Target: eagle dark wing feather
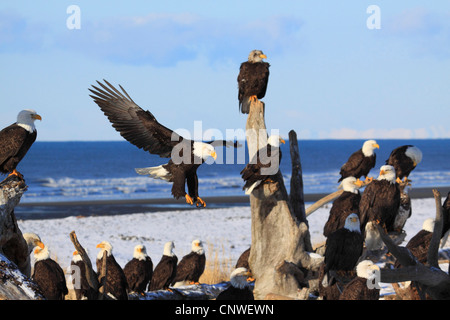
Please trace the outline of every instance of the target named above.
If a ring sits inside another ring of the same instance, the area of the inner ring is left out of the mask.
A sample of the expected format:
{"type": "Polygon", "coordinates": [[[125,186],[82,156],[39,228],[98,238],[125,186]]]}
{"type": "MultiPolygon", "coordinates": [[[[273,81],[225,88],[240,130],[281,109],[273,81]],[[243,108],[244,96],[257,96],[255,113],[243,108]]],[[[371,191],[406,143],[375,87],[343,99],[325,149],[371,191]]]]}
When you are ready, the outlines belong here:
{"type": "Polygon", "coordinates": [[[199,277],[200,277],[204,270],[205,262],[205,256],[192,252],[183,257],[180,262],[177,266],[177,272],[175,277],[171,284],[181,281],[191,281],[198,282],[199,277]]]}
{"type": "Polygon", "coordinates": [[[184,139],[170,129],[159,123],[150,111],[145,111],[135,103],[120,85],[123,94],[105,80],[107,86],[97,81],[101,88],[92,85],[93,89],[88,90],[95,95],[90,95],[108,118],[114,128],[128,141],[138,147],[152,154],[156,154],[162,157],[170,157],[171,153],[173,147],[184,139]]]}

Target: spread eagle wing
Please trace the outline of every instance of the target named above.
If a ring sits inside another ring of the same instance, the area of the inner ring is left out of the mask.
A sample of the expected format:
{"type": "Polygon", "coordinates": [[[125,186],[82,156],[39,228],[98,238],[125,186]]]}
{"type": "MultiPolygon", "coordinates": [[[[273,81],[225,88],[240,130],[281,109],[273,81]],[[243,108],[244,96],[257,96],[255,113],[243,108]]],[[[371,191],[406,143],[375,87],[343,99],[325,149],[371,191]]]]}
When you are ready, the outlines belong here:
{"type": "Polygon", "coordinates": [[[97,82],[101,88],[92,85],[93,89],[88,90],[94,94],[90,96],[108,118],[112,125],[121,135],[125,139],[139,148],[152,154],[156,154],[162,157],[170,158],[173,147],[182,141],[188,141],[170,129],[159,123],[150,111],[145,111],[135,103],[123,88],[119,85],[123,93],[118,90],[108,82],[104,80],[107,85],[97,82]]]}

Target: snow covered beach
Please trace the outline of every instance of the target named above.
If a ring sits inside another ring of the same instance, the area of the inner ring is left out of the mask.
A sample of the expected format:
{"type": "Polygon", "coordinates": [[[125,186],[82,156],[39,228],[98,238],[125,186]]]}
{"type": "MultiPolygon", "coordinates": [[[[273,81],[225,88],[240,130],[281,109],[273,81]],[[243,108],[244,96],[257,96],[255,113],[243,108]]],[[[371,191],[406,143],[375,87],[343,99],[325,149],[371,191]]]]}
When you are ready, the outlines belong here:
{"type": "MultiPolygon", "coordinates": [[[[98,252],[95,245],[105,240],[110,242],[113,246],[113,252],[118,262],[122,267],[131,259],[134,246],[138,244],[144,244],[147,248],[147,252],[154,262],[158,262],[161,257],[164,243],[171,240],[175,242],[175,252],[179,258],[190,252],[191,240],[200,239],[204,241],[206,250],[212,246],[225,254],[227,258],[231,258],[234,263],[242,252],[251,245],[251,214],[249,206],[242,205],[233,207],[212,209],[159,211],[154,212],[104,216],[79,217],[73,216],[57,219],[27,220],[19,220],[18,224],[22,232],[34,232],[40,235],[44,243],[49,246],[52,256],[64,268],[70,264],[74,248],[69,238],[69,234],[73,229],[76,233],[80,242],[87,250],[93,262],[98,252]]],[[[436,212],[434,198],[417,198],[412,200],[412,217],[406,222],[405,229],[407,235],[404,241],[407,241],[420,230],[425,219],[434,217],[436,212]]],[[[319,244],[325,240],[322,234],[324,224],[328,216],[330,206],[328,205],[319,209],[308,217],[313,245],[319,244]]],[[[441,189],[441,195],[446,197],[445,189],[441,189]]],[[[306,203],[307,208],[312,203],[306,203]]]]}

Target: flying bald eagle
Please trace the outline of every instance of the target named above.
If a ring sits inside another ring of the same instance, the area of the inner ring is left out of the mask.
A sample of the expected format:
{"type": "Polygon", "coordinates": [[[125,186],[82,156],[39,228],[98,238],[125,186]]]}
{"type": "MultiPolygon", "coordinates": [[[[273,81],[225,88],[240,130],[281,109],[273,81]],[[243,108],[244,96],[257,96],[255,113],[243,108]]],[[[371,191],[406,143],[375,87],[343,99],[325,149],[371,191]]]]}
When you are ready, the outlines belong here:
{"type": "Polygon", "coordinates": [[[66,295],[68,294],[68,289],[66,285],[66,281],[64,272],[57,262],[51,259],[48,247],[38,240],[37,245],[34,251],[35,263],[32,278],[42,291],[44,297],[48,300],[64,300],[66,295]]]}
{"type": "Polygon", "coordinates": [[[112,246],[108,241],[104,241],[99,244],[96,247],[101,249],[97,256],[96,263],[97,271],[99,279],[98,278],[99,283],[102,283],[101,273],[103,262],[103,255],[106,250],[106,278],[104,291],[108,296],[112,296],[116,300],[128,300],[128,283],[122,268],[116,261],[112,253],[112,246]]]}
{"type": "Polygon", "coordinates": [[[342,180],[341,185],[343,189],[343,193],[337,198],[333,202],[329,215],[328,219],[324,227],[323,235],[327,237],[333,232],[343,227],[344,227],[347,216],[351,213],[359,213],[359,204],[361,196],[359,189],[363,183],[354,177],[348,177],[342,180]]]}
{"type": "Polygon", "coordinates": [[[362,253],[363,247],[363,238],[360,229],[360,221],[357,214],[351,213],[346,218],[344,227],[337,230],[330,234],[327,239],[324,260],[325,265],[324,272],[326,275],[330,270],[337,271],[352,271],[355,267],[362,253]]]}
{"type": "Polygon", "coordinates": [[[422,154],[421,150],[417,147],[412,145],[404,145],[393,150],[388,158],[385,163],[394,167],[396,172],[397,182],[400,183],[407,180],[408,177],[411,172],[422,160],[422,154]]]}
{"type": "Polygon", "coordinates": [[[202,241],[198,240],[193,240],[191,246],[191,252],[183,257],[178,264],[176,271],[176,275],[171,284],[174,285],[179,282],[189,282],[189,284],[198,284],[200,276],[202,275],[205,269],[205,265],[206,259],[202,241]]]}
{"type": "Polygon", "coordinates": [[[280,162],[282,155],[280,147],[280,142],[284,144],[286,142],[278,135],[271,135],[267,141],[267,145],[258,151],[254,157],[240,173],[245,182],[243,190],[245,190],[245,194],[251,194],[252,191],[262,183],[278,172],[280,162]]]}
{"type": "Polygon", "coordinates": [[[340,172],[341,177],[338,182],[342,181],[345,177],[353,176],[359,180],[362,176],[367,177],[371,169],[375,167],[376,161],[376,154],[374,153],[374,149],[379,149],[379,146],[375,140],[366,140],[363,145],[362,148],[356,151],[350,156],[345,164],[341,167],[340,172]]]}
{"type": "Polygon", "coordinates": [[[252,50],[248,57],[248,61],[242,63],[240,67],[240,71],[237,79],[238,83],[238,98],[240,111],[245,114],[249,113],[251,102],[264,97],[266,92],[269,76],[269,70],[270,64],[262,60],[267,58],[261,50],[252,50]]]}
{"type": "Polygon", "coordinates": [[[247,282],[247,278],[251,276],[251,273],[245,268],[241,267],[236,269],[231,273],[230,278],[230,286],[219,294],[215,300],[254,300],[254,295],[249,283],[247,282]]]}
{"type": "MultiPolygon", "coordinates": [[[[395,168],[389,165],[385,165],[380,168],[380,173],[377,179],[372,181],[365,189],[361,197],[359,209],[360,211],[361,229],[365,232],[366,226],[369,223],[377,223],[384,227],[388,233],[389,232],[394,231],[394,225],[396,217],[399,211],[400,203],[400,189],[398,184],[396,181],[395,168]]],[[[374,244],[381,244],[381,242],[377,240],[374,244]]],[[[371,242],[368,238],[366,233],[366,241],[371,242]]]]}
{"type": "Polygon", "coordinates": [[[143,294],[151,280],[153,273],[153,263],[150,257],[147,254],[145,245],[135,245],[133,253],[133,258],[128,262],[123,269],[128,283],[129,289],[140,294],[143,294]]]}
{"type": "Polygon", "coordinates": [[[41,116],[37,114],[34,110],[27,109],[19,112],[16,122],[1,130],[0,133],[0,173],[5,174],[11,174],[23,177],[16,169],[17,166],[24,157],[36,139],[37,135],[37,131],[34,124],[35,120],[42,120],[41,116]]]}
{"type": "Polygon", "coordinates": [[[240,144],[227,141],[212,141],[207,143],[186,139],[159,123],[150,111],[145,111],[138,106],[121,86],[122,93],[105,80],[106,85],[98,82],[101,88],[92,85],[94,90],[88,89],[95,95],[90,95],[122,137],[139,148],[150,153],[166,158],[171,158],[168,163],[160,166],[134,169],[139,175],[148,175],[153,178],[160,179],[173,183],[172,190],[173,197],[177,199],[184,197],[187,203],[191,205],[195,203],[199,206],[206,206],[205,202],[198,196],[198,185],[197,168],[210,157],[217,158],[214,146],[238,147],[240,144]],[[188,187],[188,193],[184,192],[186,182],[188,187]]]}
{"type": "Polygon", "coordinates": [[[175,247],[174,243],[172,241],[165,243],[164,248],[163,255],[161,259],[155,268],[153,274],[152,279],[149,286],[149,291],[163,290],[167,290],[172,282],[176,275],[178,258],[173,252],[174,247],[175,247]]]}
{"type": "Polygon", "coordinates": [[[86,265],[78,251],[74,251],[70,267],[72,271],[72,279],[74,287],[75,296],[77,300],[97,300],[98,296],[98,292],[91,287],[86,276],[86,265]]]}
{"type": "Polygon", "coordinates": [[[380,268],[370,260],[363,260],[356,265],[356,270],[357,276],[346,285],[342,291],[339,300],[379,300],[380,294],[380,289],[378,285],[373,281],[377,281],[376,278],[380,271],[380,268]],[[369,286],[370,282],[373,286],[369,286]]]}

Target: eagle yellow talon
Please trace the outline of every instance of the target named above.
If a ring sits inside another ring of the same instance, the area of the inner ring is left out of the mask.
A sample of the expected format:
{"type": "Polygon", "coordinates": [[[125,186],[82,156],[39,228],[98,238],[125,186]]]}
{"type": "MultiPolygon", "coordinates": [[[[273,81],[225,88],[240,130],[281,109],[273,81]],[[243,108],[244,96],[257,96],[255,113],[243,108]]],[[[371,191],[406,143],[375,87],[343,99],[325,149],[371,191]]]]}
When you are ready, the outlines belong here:
{"type": "Polygon", "coordinates": [[[8,177],[14,175],[20,178],[23,178],[23,175],[19,173],[15,168],[8,176],[8,177]]]}
{"type": "Polygon", "coordinates": [[[193,205],[193,203],[194,203],[192,198],[187,194],[185,196],[186,200],[186,204],[187,203],[191,205],[193,205]]]}
{"type": "Polygon", "coordinates": [[[206,203],[199,197],[197,197],[197,207],[203,206],[201,207],[206,207],[206,203]]]}
{"type": "Polygon", "coordinates": [[[397,176],[396,181],[397,183],[401,184],[402,182],[402,180],[398,177],[397,176]]]}

